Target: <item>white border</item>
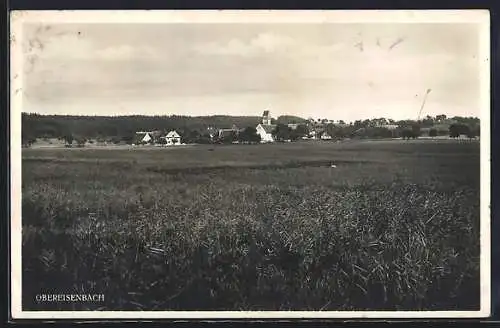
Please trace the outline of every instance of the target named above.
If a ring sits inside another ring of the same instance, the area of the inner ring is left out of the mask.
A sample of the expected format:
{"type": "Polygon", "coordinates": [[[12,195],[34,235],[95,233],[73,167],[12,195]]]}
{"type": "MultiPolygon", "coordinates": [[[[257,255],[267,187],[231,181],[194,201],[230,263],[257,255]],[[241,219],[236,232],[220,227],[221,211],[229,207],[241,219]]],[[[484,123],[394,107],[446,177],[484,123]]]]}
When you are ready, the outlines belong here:
{"type": "Polygon", "coordinates": [[[488,317],[491,311],[490,246],[490,62],[490,16],[487,10],[395,10],[305,11],[240,10],[184,11],[141,11],[12,11],[10,19],[11,27],[11,122],[11,141],[10,145],[11,165],[11,300],[13,319],[232,319],[317,319],[340,318],[469,318],[488,317]],[[36,23],[162,23],[185,23],[189,24],[206,23],[374,23],[473,23],[481,25],[480,49],[481,71],[481,209],[481,271],[481,311],[324,311],[320,312],[280,311],[257,311],[253,312],[224,311],[199,312],[191,311],[149,311],[145,312],[127,311],[22,311],[21,306],[22,271],[21,266],[21,176],[21,118],[22,98],[22,24],[36,23]]]}

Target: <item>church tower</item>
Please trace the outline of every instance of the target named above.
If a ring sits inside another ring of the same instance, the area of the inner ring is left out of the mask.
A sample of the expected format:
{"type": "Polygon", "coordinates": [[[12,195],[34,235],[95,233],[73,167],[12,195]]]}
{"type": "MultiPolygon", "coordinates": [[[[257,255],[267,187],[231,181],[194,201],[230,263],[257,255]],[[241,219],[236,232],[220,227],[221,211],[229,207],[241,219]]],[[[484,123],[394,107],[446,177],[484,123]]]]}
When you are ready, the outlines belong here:
{"type": "Polygon", "coordinates": [[[265,125],[271,125],[271,119],[270,112],[269,110],[265,110],[263,113],[262,120],[262,124],[265,125]]]}

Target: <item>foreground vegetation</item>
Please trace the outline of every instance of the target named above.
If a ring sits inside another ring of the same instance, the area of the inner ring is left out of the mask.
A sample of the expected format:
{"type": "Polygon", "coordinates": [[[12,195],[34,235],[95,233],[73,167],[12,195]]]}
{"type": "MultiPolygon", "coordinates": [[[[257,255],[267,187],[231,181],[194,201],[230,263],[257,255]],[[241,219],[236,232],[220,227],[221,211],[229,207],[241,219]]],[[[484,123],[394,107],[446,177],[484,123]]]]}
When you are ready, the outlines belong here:
{"type": "Polygon", "coordinates": [[[479,143],[415,142],[305,143],[182,147],[165,149],[23,149],[23,300],[25,309],[178,310],[305,310],[404,309],[479,310],[479,143]],[[35,303],[34,295],[44,293],[104,293],[105,303],[35,303]]]}

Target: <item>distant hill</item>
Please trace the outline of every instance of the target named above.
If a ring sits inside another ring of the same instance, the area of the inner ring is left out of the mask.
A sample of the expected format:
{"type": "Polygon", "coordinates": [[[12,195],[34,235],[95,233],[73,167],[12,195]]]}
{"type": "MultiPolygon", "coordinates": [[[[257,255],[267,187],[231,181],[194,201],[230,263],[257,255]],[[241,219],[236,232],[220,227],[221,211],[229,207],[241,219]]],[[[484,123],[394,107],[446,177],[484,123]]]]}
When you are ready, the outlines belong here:
{"type": "Polygon", "coordinates": [[[284,116],[280,116],[276,119],[276,123],[281,124],[286,124],[301,123],[305,123],[307,120],[303,118],[296,116],[286,115],[282,115],[284,116]]]}

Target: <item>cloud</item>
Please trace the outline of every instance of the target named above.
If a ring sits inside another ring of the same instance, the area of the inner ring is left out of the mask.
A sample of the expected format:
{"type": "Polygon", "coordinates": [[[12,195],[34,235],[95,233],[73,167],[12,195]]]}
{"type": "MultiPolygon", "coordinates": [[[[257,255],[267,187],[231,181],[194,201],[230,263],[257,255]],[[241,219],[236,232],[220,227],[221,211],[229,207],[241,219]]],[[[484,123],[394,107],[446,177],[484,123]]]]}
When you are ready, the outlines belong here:
{"type": "Polygon", "coordinates": [[[139,46],[141,47],[126,45],[118,45],[120,46],[108,47],[97,51],[93,54],[98,58],[106,60],[119,60],[142,59],[140,58],[149,59],[155,59],[160,58],[159,54],[151,47],[147,46],[139,46]]]}
{"type": "Polygon", "coordinates": [[[40,37],[35,37],[27,38],[24,43],[24,53],[47,59],[56,58],[60,58],[77,59],[86,58],[94,53],[95,49],[93,47],[91,42],[76,35],[68,34],[55,37],[46,38],[40,37]]]}
{"type": "Polygon", "coordinates": [[[292,47],[296,45],[296,43],[294,39],[290,37],[277,34],[273,33],[262,33],[253,38],[250,42],[250,46],[252,47],[268,53],[279,51],[285,51],[292,47]]]}
{"type": "Polygon", "coordinates": [[[287,50],[296,45],[296,43],[293,38],[273,33],[261,33],[248,41],[245,42],[240,39],[232,39],[226,42],[219,43],[211,42],[195,45],[194,50],[200,54],[205,55],[231,55],[248,57],[246,56],[255,56],[268,53],[286,52],[287,50]]]}
{"type": "Polygon", "coordinates": [[[25,54],[35,56],[41,59],[58,59],[69,60],[73,59],[88,60],[119,60],[142,59],[156,59],[161,58],[159,54],[153,47],[146,45],[137,46],[131,45],[110,45],[106,47],[101,47],[97,46],[89,39],[77,34],[73,33],[71,34],[65,34],[48,38],[35,37],[29,38],[24,42],[24,50],[25,54]]]}
{"type": "Polygon", "coordinates": [[[256,49],[252,48],[250,45],[246,44],[240,40],[236,39],[233,39],[224,44],[220,44],[213,42],[209,43],[205,43],[200,45],[195,46],[195,51],[203,55],[225,55],[248,56],[252,56],[256,54],[256,49]]]}

